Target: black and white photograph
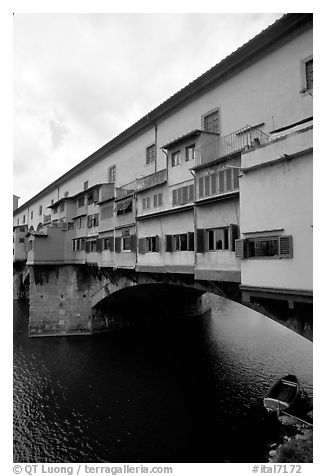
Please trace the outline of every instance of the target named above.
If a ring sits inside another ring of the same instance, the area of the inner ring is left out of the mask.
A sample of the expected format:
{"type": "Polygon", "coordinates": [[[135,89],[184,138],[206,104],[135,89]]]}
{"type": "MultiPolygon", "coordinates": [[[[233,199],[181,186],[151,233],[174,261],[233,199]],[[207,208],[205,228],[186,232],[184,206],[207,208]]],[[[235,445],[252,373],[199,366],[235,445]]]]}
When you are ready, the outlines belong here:
{"type": "Polygon", "coordinates": [[[313,460],[313,23],[314,13],[130,12],[12,12],[13,106],[13,424],[13,474],[181,474],[183,464],[198,463],[182,474],[227,474],[233,463],[242,463],[238,474],[303,473],[313,460]]]}

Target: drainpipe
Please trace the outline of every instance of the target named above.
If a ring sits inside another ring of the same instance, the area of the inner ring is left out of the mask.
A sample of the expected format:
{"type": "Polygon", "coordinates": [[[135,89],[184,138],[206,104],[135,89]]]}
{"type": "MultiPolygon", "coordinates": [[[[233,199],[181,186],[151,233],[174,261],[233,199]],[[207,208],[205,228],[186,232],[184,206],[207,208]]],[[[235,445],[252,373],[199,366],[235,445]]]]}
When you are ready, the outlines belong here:
{"type": "Polygon", "coordinates": [[[168,154],[164,148],[162,147],[160,148],[165,155],[166,157],[166,167],[167,179],[168,181],[168,154]]]}
{"type": "Polygon", "coordinates": [[[197,215],[196,196],[196,189],[197,191],[196,182],[196,174],[192,171],[194,170],[190,170],[190,172],[194,178],[194,207],[193,211],[194,223],[194,265],[196,269],[197,263],[197,215]]]}
{"type": "Polygon", "coordinates": [[[134,194],[134,204],[135,222],[135,270],[138,263],[138,224],[137,220],[138,212],[138,206],[137,208],[138,202],[138,200],[137,189],[134,194]]]}
{"type": "Polygon", "coordinates": [[[156,174],[157,170],[157,125],[155,122],[154,129],[154,134],[155,140],[154,138],[155,144],[155,168],[154,170],[156,174]]]}

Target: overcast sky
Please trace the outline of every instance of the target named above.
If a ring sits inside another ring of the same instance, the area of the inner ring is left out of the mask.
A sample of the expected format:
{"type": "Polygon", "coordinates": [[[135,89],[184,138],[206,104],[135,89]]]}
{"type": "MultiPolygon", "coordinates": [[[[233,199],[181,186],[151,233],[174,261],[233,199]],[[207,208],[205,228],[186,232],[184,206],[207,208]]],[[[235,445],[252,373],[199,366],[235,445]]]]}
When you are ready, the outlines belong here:
{"type": "Polygon", "coordinates": [[[236,14],[203,13],[199,14],[14,14],[14,193],[21,197],[19,203],[21,205],[43,188],[96,150],[185,85],[203,73],[269,25],[283,15],[278,13],[236,14]]]}

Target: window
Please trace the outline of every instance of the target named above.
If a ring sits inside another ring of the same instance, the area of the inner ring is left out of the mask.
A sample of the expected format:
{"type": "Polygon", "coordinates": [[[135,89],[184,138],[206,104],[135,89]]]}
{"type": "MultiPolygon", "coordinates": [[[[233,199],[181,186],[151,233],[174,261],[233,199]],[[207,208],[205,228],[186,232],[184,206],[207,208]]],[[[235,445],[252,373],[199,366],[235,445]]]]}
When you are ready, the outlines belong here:
{"type": "Polygon", "coordinates": [[[153,206],[156,207],[162,206],[163,202],[162,193],[158,193],[160,194],[154,194],[153,201],[153,206]]]}
{"type": "Polygon", "coordinates": [[[84,228],[85,224],[85,217],[78,217],[76,220],[76,228],[79,229],[84,228]]]}
{"type": "Polygon", "coordinates": [[[122,250],[125,251],[131,251],[131,236],[123,236],[122,239],[122,250]]]}
{"type": "Polygon", "coordinates": [[[175,151],[177,152],[173,152],[171,156],[171,166],[174,167],[180,164],[180,151],[175,151]]]}
{"type": "Polygon", "coordinates": [[[23,215],[23,223],[25,223],[25,219],[26,219],[25,215],[23,215]]]}
{"type": "Polygon", "coordinates": [[[195,144],[186,147],[186,162],[193,160],[195,157],[195,144]]]}
{"type": "Polygon", "coordinates": [[[51,205],[55,204],[54,203],[54,199],[51,199],[51,205]]]}
{"type": "Polygon", "coordinates": [[[42,205],[40,205],[39,208],[39,216],[42,215],[42,205]]]}
{"type": "Polygon", "coordinates": [[[155,161],[156,157],[156,151],[155,144],[152,145],[146,148],[146,165],[147,165],[155,161]]]}
{"type": "Polygon", "coordinates": [[[58,210],[58,206],[54,206],[56,207],[53,207],[53,214],[57,214],[58,210]]]}
{"type": "Polygon", "coordinates": [[[64,211],[65,207],[65,205],[63,201],[62,203],[60,203],[59,211],[62,212],[64,211]]]}
{"type": "Polygon", "coordinates": [[[108,173],[108,177],[109,183],[114,183],[116,180],[116,166],[115,165],[111,167],[110,166],[108,173]]]}
{"type": "Polygon", "coordinates": [[[207,175],[198,179],[198,197],[201,198],[213,195],[220,194],[228,192],[239,189],[239,169],[236,167],[232,168],[227,166],[223,169],[218,170],[210,175],[207,175]]]}
{"type": "Polygon", "coordinates": [[[245,239],[236,239],[236,256],[240,258],[250,258],[254,259],[265,258],[293,258],[293,252],[292,235],[283,235],[281,236],[260,237],[245,239]]]}
{"type": "Polygon", "coordinates": [[[64,191],[64,198],[68,197],[69,193],[67,190],[65,193],[64,191]]]}
{"type": "Polygon", "coordinates": [[[33,212],[32,210],[30,216],[32,220],[33,218],[33,212]]]}
{"type": "Polygon", "coordinates": [[[87,197],[87,201],[88,205],[92,204],[94,201],[94,196],[93,191],[92,191],[88,193],[87,197]]]}
{"type": "Polygon", "coordinates": [[[92,252],[96,252],[96,239],[88,241],[85,244],[85,249],[86,253],[92,252]]]}
{"type": "Polygon", "coordinates": [[[173,235],[173,247],[174,251],[187,251],[187,234],[185,233],[183,234],[173,235]]]}
{"type": "Polygon", "coordinates": [[[78,239],[74,239],[73,242],[73,250],[76,251],[83,251],[85,247],[85,240],[84,238],[80,238],[78,239]]]}
{"type": "Polygon", "coordinates": [[[218,107],[202,116],[202,129],[207,132],[219,133],[219,112],[218,107]]]}
{"type": "Polygon", "coordinates": [[[229,227],[224,227],[222,228],[218,228],[206,230],[206,250],[209,251],[224,250],[228,250],[229,248],[229,227]]]}
{"type": "Polygon", "coordinates": [[[149,209],[150,207],[150,197],[146,197],[142,199],[142,207],[145,211],[145,209],[149,209]]]}
{"type": "Polygon", "coordinates": [[[93,215],[93,225],[94,227],[99,225],[99,214],[97,213],[93,215]]]}
{"type": "Polygon", "coordinates": [[[104,238],[103,243],[103,249],[105,250],[114,251],[114,238],[113,236],[111,237],[104,238]]]}
{"type": "Polygon", "coordinates": [[[194,198],[194,185],[193,184],[189,185],[188,185],[177,188],[179,189],[174,189],[172,192],[172,204],[173,206],[182,205],[188,203],[193,202],[194,198]]]}
{"type": "Polygon", "coordinates": [[[84,191],[88,189],[88,181],[85,181],[83,187],[84,191]]]}
{"type": "Polygon", "coordinates": [[[145,243],[146,248],[145,249],[146,251],[144,252],[159,252],[159,238],[158,236],[155,236],[151,237],[147,237],[145,243]]]}
{"type": "Polygon", "coordinates": [[[25,239],[23,238],[19,238],[19,243],[25,243],[25,239]]]}
{"type": "Polygon", "coordinates": [[[313,88],[313,59],[309,59],[311,60],[305,62],[305,73],[306,89],[308,90],[312,90],[313,88]]]}
{"type": "Polygon", "coordinates": [[[77,200],[77,207],[80,208],[84,206],[85,202],[85,197],[83,196],[77,200]]]}

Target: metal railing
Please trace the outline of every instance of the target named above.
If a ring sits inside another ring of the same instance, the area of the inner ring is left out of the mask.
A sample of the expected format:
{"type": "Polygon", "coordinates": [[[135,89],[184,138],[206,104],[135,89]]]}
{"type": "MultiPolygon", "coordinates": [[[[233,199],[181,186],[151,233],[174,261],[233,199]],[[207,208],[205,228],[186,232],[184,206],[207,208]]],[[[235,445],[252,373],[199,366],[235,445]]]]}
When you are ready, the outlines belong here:
{"type": "Polygon", "coordinates": [[[195,160],[196,166],[208,163],[228,155],[246,150],[254,149],[269,142],[269,136],[259,129],[248,125],[226,136],[217,137],[212,141],[195,150],[195,160]]]}
{"type": "Polygon", "coordinates": [[[167,180],[167,169],[164,169],[157,172],[156,172],[144,177],[142,177],[136,180],[136,188],[137,190],[141,190],[149,188],[155,185],[162,184],[167,180]]]}
{"type": "Polygon", "coordinates": [[[134,181],[122,186],[123,187],[116,187],[115,190],[115,198],[121,198],[127,195],[128,195],[136,190],[136,180],[134,180],[134,181]]]}

